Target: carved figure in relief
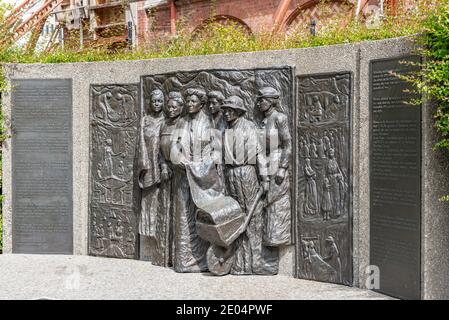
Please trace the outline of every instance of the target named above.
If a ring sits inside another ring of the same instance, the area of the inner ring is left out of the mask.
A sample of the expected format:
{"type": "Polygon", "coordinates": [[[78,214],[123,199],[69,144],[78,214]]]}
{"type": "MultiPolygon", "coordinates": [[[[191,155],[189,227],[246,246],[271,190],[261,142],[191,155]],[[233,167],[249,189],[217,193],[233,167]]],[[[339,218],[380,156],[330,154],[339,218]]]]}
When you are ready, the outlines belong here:
{"type": "Polygon", "coordinates": [[[332,282],[336,282],[337,273],[333,267],[326,262],[324,260],[317,252],[314,241],[303,241],[303,250],[304,260],[307,266],[306,268],[309,272],[310,278],[314,280],[332,282]]]}
{"type": "Polygon", "coordinates": [[[312,158],[316,158],[314,159],[318,158],[317,146],[316,145],[314,141],[312,140],[311,144],[310,145],[310,157],[312,158]]]}
{"type": "Polygon", "coordinates": [[[316,173],[312,167],[310,159],[306,157],[304,168],[304,173],[306,181],[305,195],[304,202],[304,214],[308,216],[309,215],[313,215],[317,214],[318,210],[318,198],[316,184],[316,173]]]}
{"type": "MultiPolygon", "coordinates": [[[[212,119],[203,108],[207,102],[207,96],[204,88],[187,88],[184,95],[187,109],[187,115],[177,121],[171,149],[172,163],[175,169],[176,180],[174,179],[173,190],[173,266],[176,272],[201,272],[207,270],[206,254],[209,244],[198,236],[195,228],[197,207],[194,201],[189,182],[187,175],[189,170],[211,160],[212,149],[211,144],[211,134],[213,127],[212,119]]],[[[205,176],[200,179],[205,181],[209,178],[205,176]]]]}
{"type": "Polygon", "coordinates": [[[113,226],[111,221],[108,221],[107,225],[108,231],[108,236],[109,240],[113,239],[114,237],[114,233],[113,226]]]}
{"type": "Polygon", "coordinates": [[[106,172],[107,175],[111,176],[114,172],[114,162],[113,158],[121,154],[122,154],[122,152],[114,153],[112,146],[112,140],[109,138],[105,140],[105,144],[104,151],[105,149],[104,156],[105,154],[104,164],[106,172]]]}
{"type": "Polygon", "coordinates": [[[222,110],[221,109],[223,102],[225,99],[224,95],[219,91],[211,91],[207,94],[208,96],[208,110],[212,117],[214,128],[218,130],[223,134],[226,127],[226,123],[223,118],[222,110]]]}
{"type": "Polygon", "coordinates": [[[94,193],[97,200],[98,198],[98,202],[103,203],[107,202],[106,201],[106,188],[99,183],[100,182],[95,182],[94,185],[94,193]]]}
{"type": "Polygon", "coordinates": [[[144,236],[156,238],[157,222],[157,216],[161,213],[160,192],[160,184],[162,180],[168,178],[168,173],[164,172],[161,175],[161,164],[162,158],[160,155],[160,130],[164,120],[163,108],[165,101],[164,95],[161,90],[157,89],[152,91],[148,99],[145,99],[146,115],[141,119],[140,138],[138,148],[138,168],[137,173],[139,185],[142,190],[140,217],[139,218],[139,233],[144,236]]]}
{"type": "Polygon", "coordinates": [[[221,108],[225,99],[224,95],[219,91],[210,91],[208,94],[208,109],[212,119],[214,129],[212,136],[212,148],[213,156],[219,176],[222,181],[223,185],[225,184],[224,179],[224,168],[222,164],[223,156],[222,141],[223,137],[226,127],[226,123],[223,117],[223,113],[221,108]]]}
{"type": "Polygon", "coordinates": [[[320,98],[318,95],[314,95],[313,97],[312,95],[312,103],[309,110],[308,115],[309,113],[309,121],[312,123],[317,122],[321,122],[324,112],[324,110],[321,103],[320,98]]]}
{"type": "Polygon", "coordinates": [[[133,231],[133,229],[132,227],[128,227],[128,231],[126,241],[127,241],[125,253],[130,256],[133,256],[135,253],[135,247],[136,237],[133,231]]]}
{"type": "Polygon", "coordinates": [[[341,265],[340,254],[334,239],[332,236],[328,236],[325,241],[325,255],[323,256],[323,260],[327,262],[336,272],[337,277],[336,281],[338,282],[342,282],[341,273],[341,265]]]}
{"type": "Polygon", "coordinates": [[[108,120],[114,123],[119,121],[134,120],[135,116],[133,109],[134,99],[128,94],[122,94],[121,91],[122,89],[119,87],[114,87],[111,92],[106,92],[103,96],[103,101],[100,102],[101,109],[104,113],[105,110],[108,120]]]}
{"type": "Polygon", "coordinates": [[[331,149],[332,145],[331,147],[331,142],[327,131],[324,131],[323,140],[324,150],[326,155],[328,153],[329,149],[331,149]]]}
{"type": "Polygon", "coordinates": [[[104,243],[103,239],[105,234],[104,229],[102,224],[98,225],[97,224],[95,220],[93,221],[93,225],[94,233],[96,238],[95,245],[95,249],[99,250],[97,251],[102,251],[104,248],[104,243]]]}
{"type": "Polygon", "coordinates": [[[324,159],[326,158],[325,150],[322,138],[317,137],[317,153],[319,158],[324,159]]]}
{"type": "Polygon", "coordinates": [[[161,133],[160,144],[161,154],[164,160],[161,163],[162,171],[167,173],[169,179],[161,185],[161,193],[163,214],[159,215],[160,220],[158,223],[159,227],[157,241],[157,256],[153,256],[153,263],[163,266],[167,266],[173,263],[170,259],[173,239],[173,228],[172,223],[174,211],[173,202],[174,187],[179,185],[179,180],[181,177],[181,171],[176,168],[171,161],[171,150],[174,142],[173,137],[176,126],[180,118],[184,108],[184,100],[181,93],[173,91],[168,93],[168,100],[164,110],[166,117],[165,121],[161,128],[161,133]]]}
{"type": "Polygon", "coordinates": [[[331,215],[333,207],[332,200],[331,189],[331,185],[328,178],[324,178],[323,188],[322,203],[321,207],[323,214],[323,220],[327,221],[331,219],[331,215]]]}
{"type": "Polygon", "coordinates": [[[292,141],[289,129],[289,124],[287,116],[280,111],[280,93],[275,89],[271,87],[266,87],[259,90],[257,98],[257,106],[264,116],[262,126],[265,130],[265,135],[266,139],[265,144],[268,161],[269,187],[266,197],[264,232],[263,242],[265,246],[270,246],[275,247],[291,243],[291,217],[290,194],[289,169],[291,160],[292,146],[292,141]],[[276,142],[271,140],[276,138],[276,142]]]}
{"type": "Polygon", "coordinates": [[[123,238],[124,225],[123,227],[122,222],[119,218],[117,221],[117,222],[114,233],[114,239],[118,241],[121,241],[123,238]]]}
{"type": "MultiPolygon", "coordinates": [[[[244,118],[244,115],[247,111],[242,99],[237,96],[231,96],[223,103],[224,117],[228,125],[224,139],[224,144],[226,164],[226,178],[228,186],[229,195],[235,199],[245,213],[249,213],[251,207],[256,200],[259,189],[262,188],[269,193],[269,178],[267,174],[267,162],[261,151],[260,141],[257,136],[257,128],[254,123],[244,118]],[[257,170],[261,174],[258,178],[257,170]],[[256,152],[247,152],[253,150],[256,152]]],[[[264,223],[262,214],[263,204],[259,201],[245,232],[234,241],[235,253],[235,259],[230,274],[277,274],[277,252],[264,247],[262,241],[263,237],[264,223]]]]}
{"type": "Polygon", "coordinates": [[[122,179],[125,179],[126,177],[126,171],[124,167],[124,164],[122,160],[120,160],[118,164],[117,171],[117,176],[122,179]]]}
{"type": "Polygon", "coordinates": [[[337,161],[335,157],[335,153],[334,149],[330,149],[328,153],[328,161],[326,167],[326,175],[330,182],[333,208],[334,217],[340,217],[344,209],[345,200],[347,187],[344,176],[337,161]]]}
{"type": "Polygon", "coordinates": [[[338,95],[333,95],[331,103],[327,106],[325,113],[325,118],[328,120],[334,119],[336,115],[339,111],[341,107],[340,105],[341,103],[340,99],[338,95]]]}

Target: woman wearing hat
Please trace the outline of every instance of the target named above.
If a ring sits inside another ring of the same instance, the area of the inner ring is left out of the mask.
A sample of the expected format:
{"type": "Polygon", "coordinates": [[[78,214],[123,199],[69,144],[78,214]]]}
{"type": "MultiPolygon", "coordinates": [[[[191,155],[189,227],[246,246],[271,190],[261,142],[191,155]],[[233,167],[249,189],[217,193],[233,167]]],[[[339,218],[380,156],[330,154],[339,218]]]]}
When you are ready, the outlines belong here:
{"type": "Polygon", "coordinates": [[[275,88],[269,87],[265,87],[259,90],[256,104],[258,108],[262,113],[264,117],[262,126],[266,131],[266,147],[268,159],[268,174],[270,178],[269,189],[267,194],[265,230],[263,241],[264,245],[274,247],[291,244],[291,217],[290,194],[290,186],[288,172],[291,159],[292,147],[292,142],[287,115],[279,111],[280,103],[280,94],[275,88]],[[277,144],[272,140],[277,138],[277,144]]]}

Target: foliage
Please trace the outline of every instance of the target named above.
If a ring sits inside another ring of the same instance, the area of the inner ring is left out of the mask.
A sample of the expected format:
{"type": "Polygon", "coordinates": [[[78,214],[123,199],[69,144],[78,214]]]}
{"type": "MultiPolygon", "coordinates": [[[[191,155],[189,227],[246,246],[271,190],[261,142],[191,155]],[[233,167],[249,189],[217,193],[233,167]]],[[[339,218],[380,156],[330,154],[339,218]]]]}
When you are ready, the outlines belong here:
{"type": "Polygon", "coordinates": [[[438,6],[433,8],[428,18],[423,25],[425,31],[419,40],[422,47],[421,53],[425,59],[422,65],[422,70],[420,74],[410,79],[419,91],[425,94],[429,98],[434,99],[437,104],[435,115],[435,127],[441,135],[441,139],[436,145],[436,147],[447,151],[449,150],[449,0],[441,0],[438,6]]]}
{"type": "Polygon", "coordinates": [[[52,52],[28,53],[16,47],[0,48],[0,62],[21,63],[59,63],[66,62],[125,60],[156,58],[241,52],[298,48],[348,43],[370,40],[376,40],[415,34],[422,31],[422,22],[426,15],[423,10],[416,10],[407,14],[406,19],[402,16],[386,16],[379,25],[374,27],[363,22],[353,19],[342,29],[341,22],[341,16],[335,14],[334,21],[327,21],[326,27],[320,28],[317,36],[312,36],[303,30],[294,30],[286,35],[282,32],[275,34],[268,32],[263,32],[255,34],[250,34],[244,29],[232,23],[224,25],[217,22],[211,17],[209,24],[199,32],[192,32],[184,25],[182,17],[178,25],[178,34],[173,37],[160,37],[151,41],[151,45],[141,47],[134,50],[123,49],[112,51],[105,48],[87,48],[79,50],[73,48],[59,49],[52,52]]]}
{"type": "MultiPolygon", "coordinates": [[[[435,148],[445,151],[449,160],[449,58],[449,0],[440,0],[438,5],[433,7],[428,17],[423,25],[424,31],[419,40],[422,48],[421,53],[424,58],[421,71],[418,75],[410,79],[417,89],[425,95],[427,99],[435,100],[436,108],[434,115],[435,127],[440,136],[440,140],[436,143],[435,148]]],[[[449,201],[449,195],[441,198],[440,201],[449,201]]]]}

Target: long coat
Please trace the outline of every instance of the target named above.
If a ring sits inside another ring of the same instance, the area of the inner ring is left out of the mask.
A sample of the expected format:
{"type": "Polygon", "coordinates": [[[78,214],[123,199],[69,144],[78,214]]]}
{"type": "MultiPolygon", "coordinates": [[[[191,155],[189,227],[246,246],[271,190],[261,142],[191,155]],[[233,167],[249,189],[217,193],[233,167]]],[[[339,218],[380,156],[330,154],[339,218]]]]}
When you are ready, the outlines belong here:
{"type": "Polygon", "coordinates": [[[277,110],[273,110],[263,121],[263,125],[266,131],[267,143],[266,145],[269,152],[269,162],[270,186],[267,196],[267,200],[265,216],[264,245],[271,246],[278,246],[291,244],[291,209],[289,169],[290,165],[292,149],[292,142],[287,116],[277,110]],[[275,181],[274,176],[279,168],[285,169],[286,173],[283,182],[278,185],[275,181]],[[271,133],[276,133],[278,136],[278,143],[277,147],[271,148],[271,133]]]}
{"type": "Polygon", "coordinates": [[[178,120],[175,131],[173,134],[172,156],[175,156],[172,160],[174,168],[172,204],[173,220],[173,266],[175,271],[180,272],[198,272],[207,271],[207,267],[206,254],[209,244],[198,236],[196,228],[196,218],[195,216],[197,208],[193,200],[185,167],[180,166],[178,162],[190,163],[201,162],[206,158],[211,157],[211,141],[210,137],[213,126],[211,119],[204,110],[200,110],[194,117],[188,115],[178,120]]]}

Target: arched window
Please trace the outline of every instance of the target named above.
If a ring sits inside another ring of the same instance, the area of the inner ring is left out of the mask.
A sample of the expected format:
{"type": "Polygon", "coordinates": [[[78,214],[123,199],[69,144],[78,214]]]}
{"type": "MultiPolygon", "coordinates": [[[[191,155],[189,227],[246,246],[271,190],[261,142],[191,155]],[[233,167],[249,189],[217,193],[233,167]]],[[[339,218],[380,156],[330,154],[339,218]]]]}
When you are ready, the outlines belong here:
{"type": "Polygon", "coordinates": [[[352,1],[342,0],[328,1],[322,2],[318,0],[310,0],[301,5],[292,12],[287,18],[284,23],[283,28],[287,33],[298,33],[309,32],[312,21],[316,22],[316,30],[318,31],[324,27],[331,25],[344,23],[342,22],[347,19],[349,14],[352,15],[352,11],[354,8],[352,1]]]}
{"type": "Polygon", "coordinates": [[[217,15],[205,20],[200,23],[193,31],[193,33],[199,34],[203,32],[207,26],[211,23],[218,23],[226,26],[227,25],[231,25],[235,26],[240,27],[246,32],[249,34],[253,33],[252,32],[250,28],[245,22],[240,19],[233,16],[223,15],[217,15]]]}

